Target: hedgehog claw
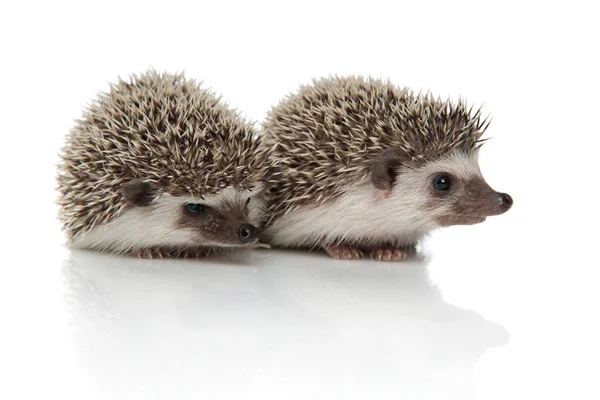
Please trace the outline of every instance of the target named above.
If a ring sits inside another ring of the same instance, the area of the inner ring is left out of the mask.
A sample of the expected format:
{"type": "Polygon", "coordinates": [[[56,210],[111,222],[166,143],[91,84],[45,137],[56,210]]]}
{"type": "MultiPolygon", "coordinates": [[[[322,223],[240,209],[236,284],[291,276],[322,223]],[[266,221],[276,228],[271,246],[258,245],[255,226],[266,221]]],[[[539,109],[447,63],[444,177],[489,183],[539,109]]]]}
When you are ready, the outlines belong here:
{"type": "Polygon", "coordinates": [[[378,261],[394,261],[396,262],[405,260],[408,256],[408,251],[401,249],[380,249],[371,251],[370,256],[374,259],[378,261]]]}
{"type": "Polygon", "coordinates": [[[155,249],[150,248],[150,249],[137,250],[136,254],[139,259],[161,259],[165,258],[166,255],[159,249],[155,249]]]}
{"type": "Polygon", "coordinates": [[[360,249],[344,246],[327,246],[323,247],[330,257],[340,260],[358,260],[363,258],[363,253],[360,249]]]}

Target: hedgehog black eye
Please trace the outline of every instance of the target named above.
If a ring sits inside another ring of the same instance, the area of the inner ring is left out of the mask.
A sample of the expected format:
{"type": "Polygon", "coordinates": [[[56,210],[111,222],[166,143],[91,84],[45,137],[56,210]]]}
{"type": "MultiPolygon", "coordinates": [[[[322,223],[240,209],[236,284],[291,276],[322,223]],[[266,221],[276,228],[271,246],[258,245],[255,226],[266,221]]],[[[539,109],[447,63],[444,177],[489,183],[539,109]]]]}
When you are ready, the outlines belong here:
{"type": "Polygon", "coordinates": [[[196,214],[200,213],[204,211],[204,206],[200,204],[188,203],[189,204],[185,204],[185,210],[190,213],[192,214],[196,214]]]}
{"type": "Polygon", "coordinates": [[[433,181],[434,188],[438,191],[443,192],[448,191],[450,188],[450,178],[448,175],[444,174],[440,174],[435,177],[433,181]]]}
{"type": "Polygon", "coordinates": [[[245,204],[245,208],[247,208],[250,202],[251,198],[250,197],[246,200],[245,204]]]}

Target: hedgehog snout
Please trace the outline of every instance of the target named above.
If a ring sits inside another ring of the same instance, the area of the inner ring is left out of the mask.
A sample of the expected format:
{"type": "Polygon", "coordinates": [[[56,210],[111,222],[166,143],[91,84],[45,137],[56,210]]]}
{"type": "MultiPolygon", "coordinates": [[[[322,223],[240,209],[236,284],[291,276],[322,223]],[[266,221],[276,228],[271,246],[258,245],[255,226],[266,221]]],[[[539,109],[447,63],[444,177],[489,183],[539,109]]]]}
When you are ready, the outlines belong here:
{"type": "Polygon", "coordinates": [[[250,244],[255,242],[258,238],[258,229],[254,226],[250,224],[243,224],[239,227],[237,235],[240,241],[244,243],[250,244]]]}
{"type": "Polygon", "coordinates": [[[510,194],[497,192],[498,197],[498,201],[504,212],[508,211],[511,207],[513,203],[513,198],[509,195],[510,194]]]}
{"type": "Polygon", "coordinates": [[[480,204],[473,204],[472,211],[473,215],[479,215],[483,217],[499,215],[503,214],[509,210],[512,207],[513,201],[512,197],[508,193],[497,192],[492,190],[490,194],[492,196],[482,196],[480,204]]]}

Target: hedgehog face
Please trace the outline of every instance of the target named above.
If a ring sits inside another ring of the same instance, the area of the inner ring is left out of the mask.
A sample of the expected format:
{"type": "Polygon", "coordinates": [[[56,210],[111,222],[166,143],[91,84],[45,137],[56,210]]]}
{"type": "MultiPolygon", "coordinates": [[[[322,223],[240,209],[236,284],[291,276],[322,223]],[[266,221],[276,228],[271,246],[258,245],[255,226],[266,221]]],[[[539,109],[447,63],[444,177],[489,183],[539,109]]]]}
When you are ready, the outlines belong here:
{"type": "Polygon", "coordinates": [[[223,247],[252,245],[258,241],[258,227],[261,218],[262,200],[255,192],[242,191],[231,188],[225,188],[215,195],[199,198],[178,198],[180,206],[180,213],[177,223],[182,229],[190,231],[192,240],[199,243],[223,247]]]}
{"type": "Polygon", "coordinates": [[[261,196],[261,187],[256,187],[254,191],[238,190],[231,188],[225,188],[213,195],[200,197],[190,196],[175,196],[168,193],[162,193],[159,187],[151,183],[137,180],[124,185],[123,194],[127,202],[132,208],[129,215],[133,212],[142,232],[135,235],[144,237],[145,242],[155,242],[172,246],[195,246],[228,247],[251,245],[258,241],[258,226],[261,222],[263,203],[261,196]]]}
{"type": "Polygon", "coordinates": [[[483,222],[487,217],[504,213],[512,206],[512,199],[508,194],[495,192],[485,181],[478,166],[476,151],[469,155],[459,152],[455,152],[437,161],[415,168],[398,168],[392,195],[404,209],[409,208],[416,217],[420,215],[423,220],[427,220],[439,226],[464,225],[469,225],[483,222]]]}

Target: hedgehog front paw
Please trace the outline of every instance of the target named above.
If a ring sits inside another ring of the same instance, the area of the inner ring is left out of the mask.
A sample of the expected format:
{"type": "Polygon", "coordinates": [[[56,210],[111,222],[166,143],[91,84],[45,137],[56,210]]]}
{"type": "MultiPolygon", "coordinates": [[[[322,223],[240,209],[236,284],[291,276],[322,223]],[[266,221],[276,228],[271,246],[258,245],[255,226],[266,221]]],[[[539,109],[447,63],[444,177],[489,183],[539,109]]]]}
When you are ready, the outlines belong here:
{"type": "Polygon", "coordinates": [[[161,259],[166,258],[167,255],[160,249],[158,248],[148,248],[146,249],[139,250],[135,253],[139,259],[161,259]]]}
{"type": "Polygon", "coordinates": [[[186,259],[193,259],[206,258],[210,253],[215,251],[214,249],[204,248],[190,248],[187,247],[183,248],[178,248],[171,252],[173,258],[186,259]]]}
{"type": "Polygon", "coordinates": [[[354,248],[347,246],[325,246],[324,249],[328,254],[331,258],[342,260],[358,260],[363,258],[363,253],[361,249],[354,248]]]}
{"type": "Polygon", "coordinates": [[[371,251],[370,256],[374,259],[378,261],[392,261],[396,262],[405,260],[409,256],[409,251],[402,249],[380,249],[371,251]]]}

